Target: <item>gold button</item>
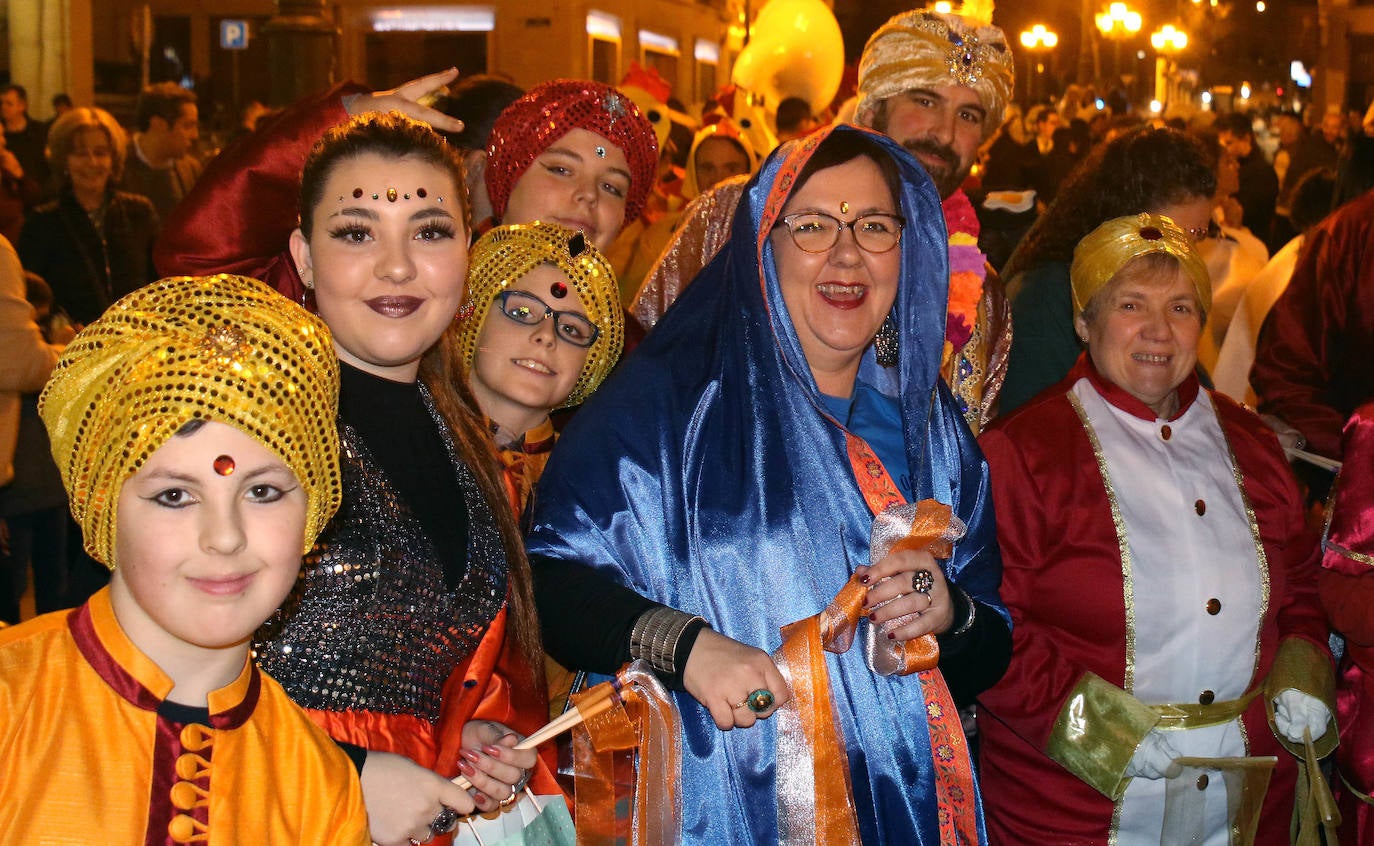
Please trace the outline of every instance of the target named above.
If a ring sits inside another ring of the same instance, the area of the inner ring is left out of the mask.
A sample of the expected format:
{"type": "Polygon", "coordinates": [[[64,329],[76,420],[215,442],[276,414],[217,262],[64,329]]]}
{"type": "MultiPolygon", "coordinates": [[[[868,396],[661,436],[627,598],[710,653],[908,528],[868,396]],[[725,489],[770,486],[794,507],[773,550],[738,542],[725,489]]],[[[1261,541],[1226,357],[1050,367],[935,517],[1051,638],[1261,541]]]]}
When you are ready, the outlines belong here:
{"type": "Polygon", "coordinates": [[[1204,790],[1208,787],[1209,781],[1208,774],[1204,773],[1198,777],[1196,784],[1199,791],[1204,790]]]}
{"type": "Polygon", "coordinates": [[[1160,428],[1160,434],[1163,440],[1168,441],[1172,435],[1172,428],[1166,424],[1160,428]]]}
{"type": "Polygon", "coordinates": [[[1206,604],[1206,610],[1209,615],[1215,616],[1220,612],[1222,605],[1221,601],[1216,598],[1210,598],[1206,604]]]}
{"type": "Polygon", "coordinates": [[[1195,510],[1198,516],[1203,516],[1206,512],[1206,505],[1204,500],[1199,499],[1194,503],[1195,510]]]}
{"type": "Polygon", "coordinates": [[[1210,705],[1214,702],[1215,696],[1214,692],[1211,690],[1204,690],[1200,695],[1198,699],[1199,703],[1205,706],[1210,705]]]}

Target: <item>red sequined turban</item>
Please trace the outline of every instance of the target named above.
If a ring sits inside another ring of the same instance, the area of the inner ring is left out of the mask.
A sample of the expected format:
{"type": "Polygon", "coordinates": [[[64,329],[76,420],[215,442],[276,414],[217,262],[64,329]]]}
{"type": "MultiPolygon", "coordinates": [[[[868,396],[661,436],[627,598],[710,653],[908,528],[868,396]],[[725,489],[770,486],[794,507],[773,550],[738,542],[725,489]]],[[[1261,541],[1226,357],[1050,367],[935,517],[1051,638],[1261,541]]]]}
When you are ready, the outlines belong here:
{"type": "Polygon", "coordinates": [[[581,128],[601,135],[624,152],[631,171],[631,182],[623,225],[638,218],[643,210],[654,181],[658,158],[658,146],[654,129],[628,97],[609,86],[589,80],[553,80],[535,87],[504,110],[495,122],[490,136],[485,181],[494,212],[498,219],[503,216],[513,187],[537,156],[572,129],[581,128]]]}

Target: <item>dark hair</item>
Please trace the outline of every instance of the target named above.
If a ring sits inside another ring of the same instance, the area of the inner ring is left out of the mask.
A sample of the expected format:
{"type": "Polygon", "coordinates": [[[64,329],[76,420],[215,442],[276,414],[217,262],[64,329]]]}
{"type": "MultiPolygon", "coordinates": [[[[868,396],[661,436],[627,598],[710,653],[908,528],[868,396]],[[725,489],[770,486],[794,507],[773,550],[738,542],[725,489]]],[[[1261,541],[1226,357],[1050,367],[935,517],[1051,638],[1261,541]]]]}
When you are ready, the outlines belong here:
{"type": "Polygon", "coordinates": [[[813,117],[810,105],[805,99],[798,97],[788,97],[779,103],[776,115],[776,126],[779,133],[788,132],[794,132],[799,129],[803,122],[813,117]]]}
{"type": "Polygon", "coordinates": [[[1228,133],[1238,138],[1253,138],[1253,125],[1250,117],[1247,113],[1233,112],[1219,116],[1213,126],[1218,133],[1228,133]]]}
{"type": "Polygon", "coordinates": [[[902,195],[902,183],[900,173],[890,154],[871,137],[862,132],[834,132],[822,141],[798,174],[788,195],[795,195],[818,172],[863,157],[872,160],[878,167],[895,203],[900,207],[902,195]]]}
{"type": "Polygon", "coordinates": [[[8,84],[0,92],[0,94],[12,92],[16,93],[20,99],[27,104],[28,100],[27,92],[24,86],[17,84],[8,84]]]}
{"type": "Polygon", "coordinates": [[[1332,209],[1337,175],[1332,168],[1316,168],[1303,175],[1295,186],[1290,201],[1290,219],[1299,232],[1305,232],[1310,228],[1321,222],[1332,209]]]}
{"type": "Polygon", "coordinates": [[[138,131],[145,132],[149,130],[152,117],[161,117],[169,126],[181,118],[184,103],[194,105],[198,102],[195,93],[173,82],[160,82],[143,88],[137,99],[135,120],[138,131]]]}
{"type": "Polygon", "coordinates": [[[73,107],[73,102],[69,95],[65,93],[57,93],[51,99],[51,104],[54,108],[61,107],[73,107]]]}
{"type": "Polygon", "coordinates": [[[307,241],[311,238],[314,211],[321,201],[328,178],[337,164],[368,154],[397,159],[408,158],[419,159],[449,172],[453,179],[458,196],[445,199],[462,212],[465,227],[469,228],[468,203],[462,165],[455,149],[427,125],[394,112],[388,113],[372,112],[357,116],[326,131],[307,156],[301,178],[299,198],[300,229],[307,241]]]}
{"type": "Polygon", "coordinates": [[[464,122],[464,130],[460,133],[443,133],[448,141],[461,150],[480,150],[486,147],[493,126],[499,114],[508,106],[524,94],[524,90],[505,79],[492,75],[478,75],[465,78],[446,95],[440,98],[435,104],[435,108],[464,122]]]}
{"type": "MultiPolygon", "coordinates": [[[[207,421],[206,419],[197,417],[189,420],[180,427],[174,432],[174,436],[180,437],[189,436],[195,433],[201,429],[207,421]]],[[[216,461],[216,466],[221,462],[216,461]]]]}
{"type": "Polygon", "coordinates": [[[36,309],[41,309],[45,307],[51,307],[54,301],[54,295],[50,286],[42,276],[32,271],[24,271],[25,287],[25,300],[36,309]]]}
{"type": "Polygon", "coordinates": [[[1010,259],[1002,276],[1008,280],[1038,264],[1054,261],[1070,262],[1077,243],[1097,226],[1110,219],[1139,213],[1198,197],[1212,197],[1217,185],[1215,170],[1220,150],[1210,149],[1199,139],[1169,128],[1139,130],[1120,137],[1094,150],[1066,179],[1049,210],[1032,227],[1010,259]]]}
{"type": "MultiPolygon", "coordinates": [[[[507,494],[501,465],[483,415],[465,380],[453,322],[440,338],[421,356],[419,378],[429,391],[436,407],[448,426],[458,453],[471,469],[498,526],[508,566],[511,632],[531,670],[531,683],[543,687],[543,651],[534,604],[531,575],[522,540],[507,494]]],[[[398,159],[412,158],[433,164],[451,174],[457,196],[445,199],[461,210],[467,225],[468,207],[462,168],[457,151],[432,129],[397,112],[362,114],[328,130],[308,155],[302,175],[299,199],[302,233],[309,239],[315,207],[321,202],[327,177],[338,164],[369,153],[398,159]]]]}

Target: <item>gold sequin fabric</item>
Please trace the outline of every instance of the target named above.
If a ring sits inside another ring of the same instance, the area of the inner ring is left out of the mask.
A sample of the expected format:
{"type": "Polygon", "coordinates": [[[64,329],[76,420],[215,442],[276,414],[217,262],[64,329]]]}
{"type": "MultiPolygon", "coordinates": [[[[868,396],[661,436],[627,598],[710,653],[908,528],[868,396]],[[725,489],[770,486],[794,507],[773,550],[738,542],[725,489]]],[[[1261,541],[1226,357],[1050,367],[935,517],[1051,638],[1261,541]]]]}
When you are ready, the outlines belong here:
{"type": "Polygon", "coordinates": [[[505,109],[494,123],[489,141],[485,180],[495,215],[499,218],[505,214],[507,202],[516,183],[537,157],[571,130],[580,128],[598,134],[623,151],[630,169],[630,189],[626,198],[624,223],[634,220],[640,216],[654,183],[659,154],[657,137],[654,128],[628,96],[612,87],[594,81],[561,79],[548,81],[533,88],[505,109]]]}
{"type": "MultiPolygon", "coordinates": [[[[561,407],[577,406],[596,390],[617,361],[624,345],[624,316],[615,275],[610,263],[581,233],[553,224],[537,222],[497,227],[484,234],[471,250],[465,302],[459,312],[458,340],[465,368],[473,367],[481,329],[498,294],[511,287],[519,288],[520,279],[539,265],[550,264],[564,274],[580,298],[588,318],[600,331],[591,347],[574,388],[561,407]]],[[[528,291],[558,309],[560,300],[552,299],[548,291],[528,291]]]]}
{"type": "Polygon", "coordinates": [[[1013,89],[1014,71],[1013,57],[1000,27],[973,25],[960,16],[921,10],[903,13],[893,17],[873,33],[864,49],[859,65],[857,117],[867,125],[866,115],[885,99],[913,89],[952,85],[974,88],[988,114],[987,133],[998,126],[1013,89]]]}
{"type": "Polygon", "coordinates": [[[337,434],[332,422],[337,412],[339,372],[331,337],[325,323],[259,281],[240,276],[170,277],[140,289],[119,300],[69,344],[39,400],[39,412],[49,432],[53,453],[89,554],[109,566],[115,567],[116,503],[123,483],[187,422],[197,418],[233,425],[266,445],[288,464],[307,494],[306,551],[339,505],[340,490],[337,434]]]}
{"type": "Polygon", "coordinates": [[[421,525],[355,431],[341,421],[343,504],[306,558],[297,584],[280,610],[261,628],[254,644],[259,664],[303,707],[329,711],[359,710],[413,716],[437,722],[444,685],[461,662],[471,655],[506,599],[507,565],[497,523],[471,471],[459,456],[446,424],[434,408],[431,396],[421,385],[421,397],[444,442],[463,501],[452,505],[465,510],[469,528],[466,568],[456,587],[447,587],[443,560],[421,525]]]}
{"type": "Polygon", "coordinates": [[[1212,297],[1211,282],[1205,263],[1195,249],[1190,235],[1167,216],[1144,213],[1112,219],[1103,223],[1081,240],[1075,249],[1070,273],[1075,313],[1081,313],[1096,294],[1106,287],[1125,265],[1136,258],[1153,253],[1161,253],[1174,256],[1193,283],[1200,305],[1204,312],[1210,310],[1212,297]]]}

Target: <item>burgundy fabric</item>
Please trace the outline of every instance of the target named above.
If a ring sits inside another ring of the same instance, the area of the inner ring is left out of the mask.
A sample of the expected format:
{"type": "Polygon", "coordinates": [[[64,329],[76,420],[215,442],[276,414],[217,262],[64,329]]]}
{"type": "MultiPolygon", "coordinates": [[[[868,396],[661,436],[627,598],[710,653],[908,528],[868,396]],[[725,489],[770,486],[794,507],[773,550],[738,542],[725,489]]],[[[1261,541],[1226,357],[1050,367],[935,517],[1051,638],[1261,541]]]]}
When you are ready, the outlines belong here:
{"type": "Polygon", "coordinates": [[[1341,735],[1336,761],[1340,777],[1335,786],[1343,817],[1341,839],[1348,843],[1367,843],[1374,837],[1374,809],[1346,790],[1342,780],[1368,796],[1374,789],[1374,612],[1374,568],[1368,559],[1374,555],[1374,402],[1360,407],[1346,425],[1343,437],[1344,463],[1333,493],[1320,581],[1321,597],[1331,626],[1346,638],[1346,649],[1338,676],[1337,721],[1341,735]]]}
{"type": "MultiPolygon", "coordinates": [[[[1013,659],[1003,680],[980,697],[981,774],[990,838],[998,844],[1106,844],[1115,804],[1047,757],[1043,751],[1072,689],[1089,670],[1115,685],[1123,685],[1126,648],[1125,603],[1117,538],[1106,493],[1089,439],[1065,394],[1077,378],[1073,375],[1013,414],[996,422],[978,439],[990,466],[1003,566],[1002,596],[1013,616],[1013,659]]],[[[1325,650],[1326,628],[1316,596],[1317,541],[1304,524],[1296,484],[1273,434],[1258,418],[1220,395],[1212,394],[1224,432],[1230,440],[1259,524],[1268,561],[1271,597],[1261,627],[1257,680],[1269,671],[1283,637],[1303,637],[1325,650]]],[[[1280,746],[1267,722],[1263,701],[1258,697],[1243,716],[1252,755],[1278,755],[1279,765],[1268,789],[1257,844],[1286,844],[1295,775],[1294,757],[1280,746]]]]}
{"type": "Polygon", "coordinates": [[[1369,366],[1374,352],[1374,191],[1370,191],[1336,211],[1307,235],[1289,284],[1273,307],[1259,335],[1250,381],[1257,393],[1261,411],[1277,415],[1301,431],[1313,452],[1338,459],[1341,455],[1341,430],[1347,418],[1363,403],[1374,398],[1374,367],[1369,366]]]}
{"type": "Polygon", "coordinates": [[[192,190],[178,206],[176,215],[163,222],[162,234],[154,248],[154,263],[161,276],[228,273],[258,278],[299,303],[304,291],[284,239],[299,223],[298,199],[300,178],[308,152],[328,128],[348,118],[340,98],[367,90],[353,83],[342,83],[317,96],[302,101],[229,148],[209,164],[192,190]]]}

